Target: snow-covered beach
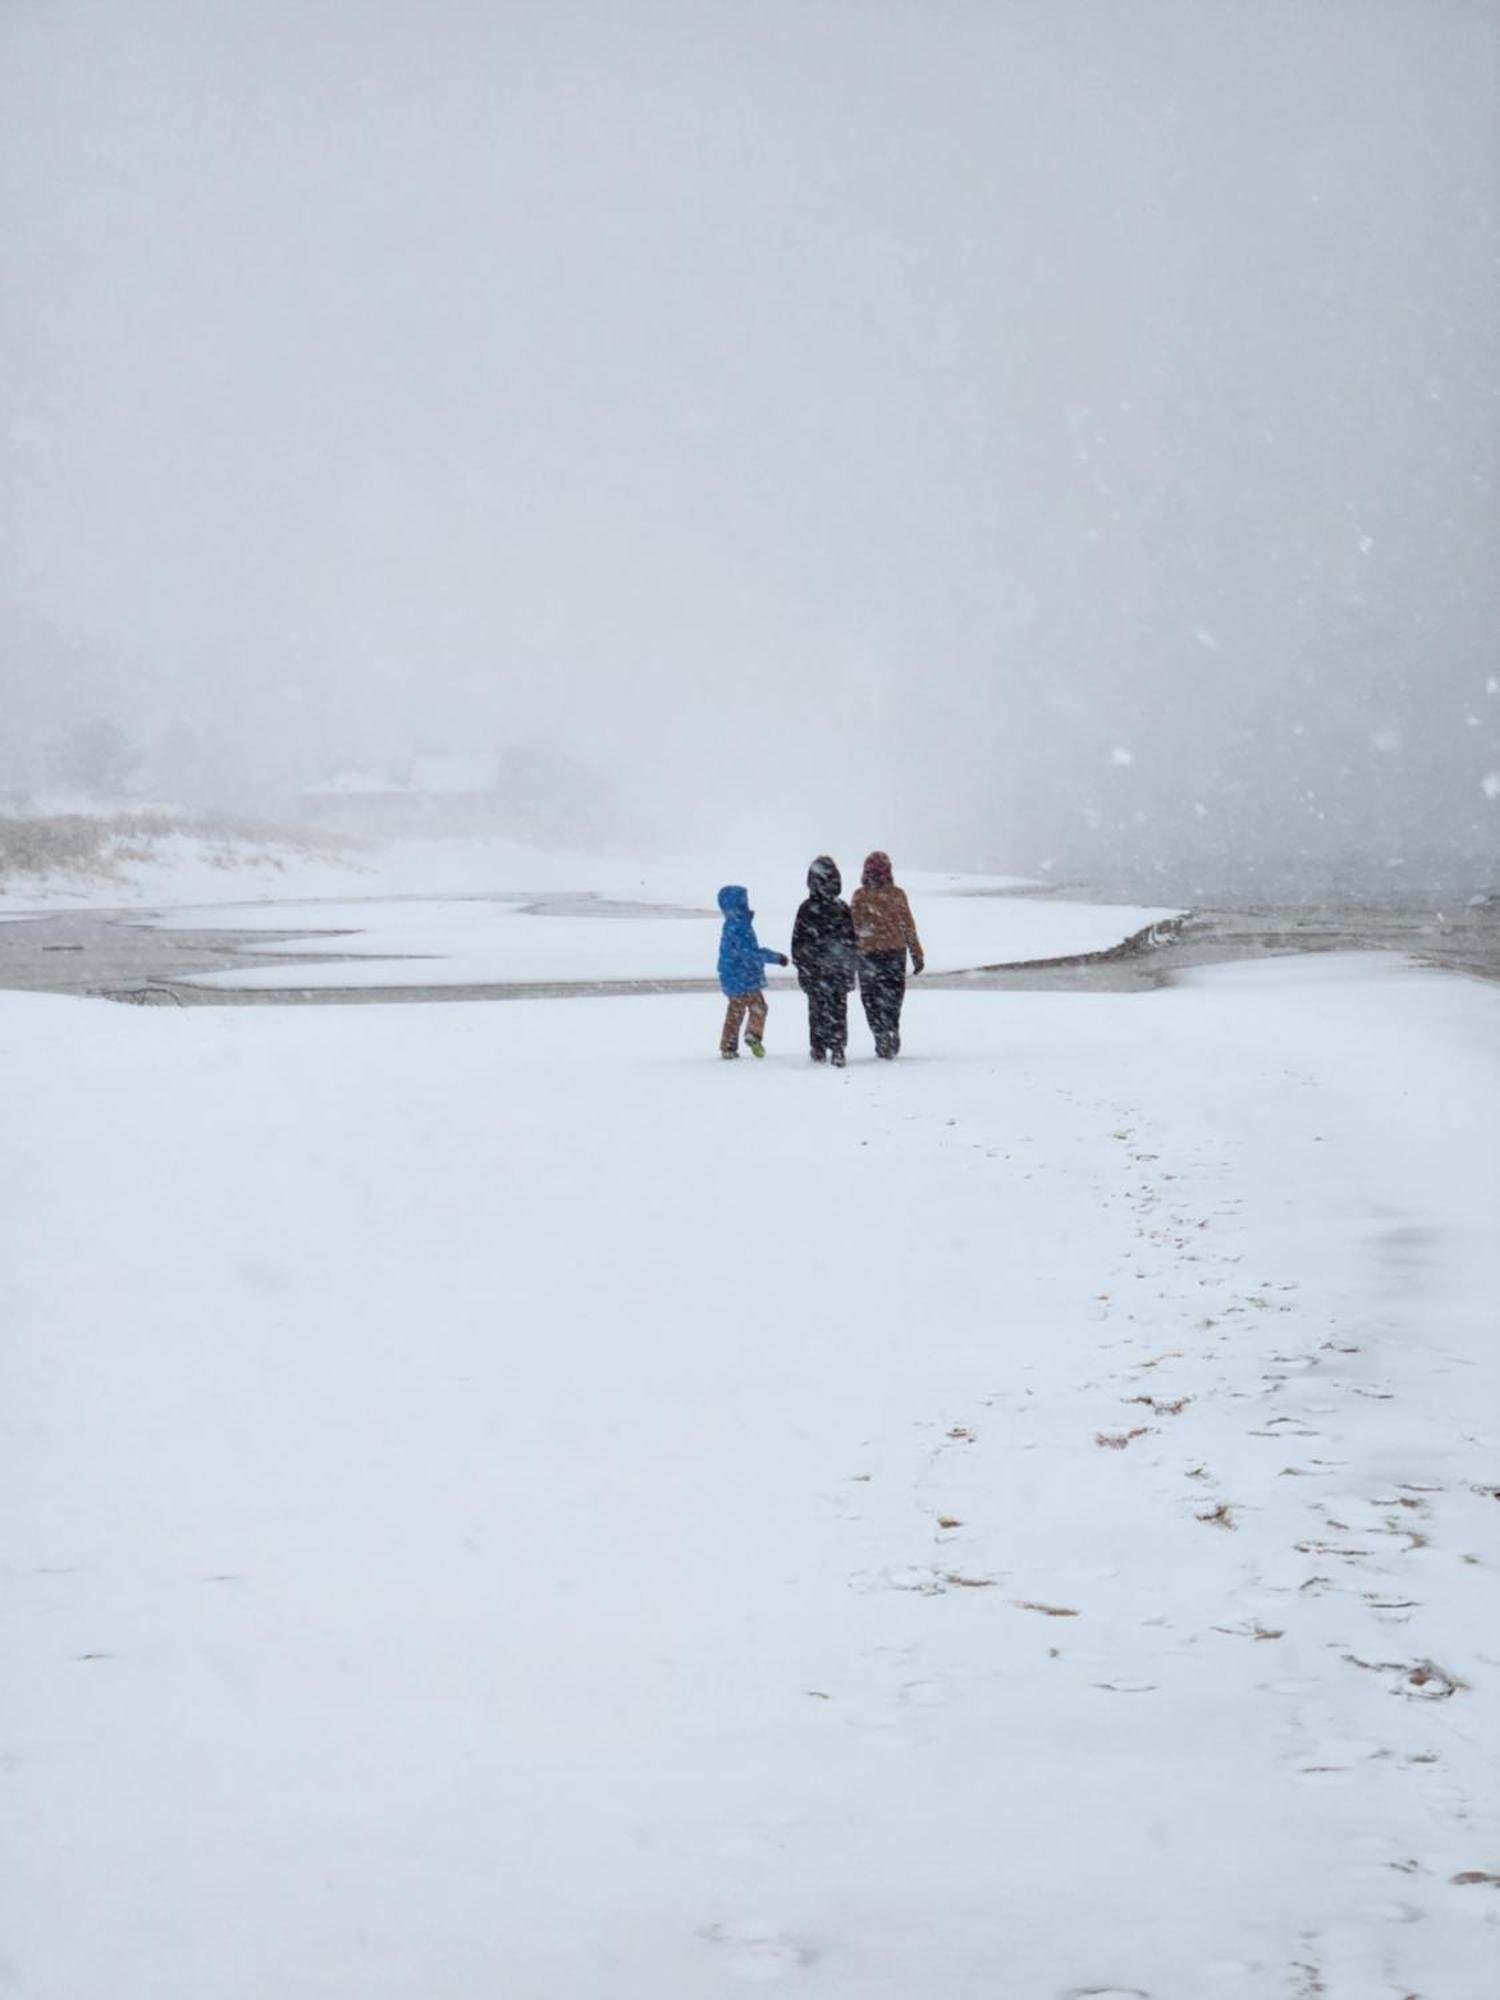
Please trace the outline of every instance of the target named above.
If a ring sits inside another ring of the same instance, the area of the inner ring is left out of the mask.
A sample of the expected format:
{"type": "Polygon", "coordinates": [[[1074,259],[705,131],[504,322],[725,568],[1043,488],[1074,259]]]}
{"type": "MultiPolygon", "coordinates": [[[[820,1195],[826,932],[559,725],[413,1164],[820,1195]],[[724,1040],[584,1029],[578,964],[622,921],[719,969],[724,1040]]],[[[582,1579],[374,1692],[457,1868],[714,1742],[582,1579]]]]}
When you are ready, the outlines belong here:
{"type": "MultiPolygon", "coordinates": [[[[10,919],[0,982],[46,989],[48,972],[65,979],[67,990],[122,991],[144,972],[174,985],[179,997],[336,993],[549,985],[561,988],[713,979],[718,940],[717,879],[701,861],[544,853],[497,840],[407,841],[315,853],[237,846],[206,859],[200,845],[177,838],[113,875],[55,873],[13,881],[0,900],[0,918],[10,919]],[[83,952],[79,962],[12,973],[34,933],[46,939],[42,951],[83,952]],[[203,971],[175,962],[207,936],[225,944],[231,963],[203,971]],[[53,938],[60,919],[69,942],[53,938]]],[[[906,877],[922,906],[932,975],[1106,952],[1180,914],[1171,908],[1098,902],[1012,877],[918,870],[906,877]]],[[[800,869],[767,867],[757,877],[758,920],[767,939],[787,941],[802,888],[800,869]]]]}
{"type": "Polygon", "coordinates": [[[423,0],[9,0],[0,30],[0,2000],[1096,2000],[1498,2000],[1500,1957],[1500,6],[1480,0],[423,0]]]}
{"type": "MultiPolygon", "coordinates": [[[[608,898],[504,903],[417,900],[370,905],[311,904],[292,911],[273,905],[177,912],[157,920],[163,929],[282,930],[290,920],[325,935],[272,943],[270,951],[309,962],[255,967],[253,940],[240,966],[200,976],[205,984],[238,991],[368,987],[703,978],[712,974],[719,927],[718,913],[690,906],[645,916],[608,898]]],[[[917,876],[912,893],[927,891],[925,920],[929,967],[936,973],[1097,953],[1178,914],[1169,909],[1038,900],[977,891],[958,877],[954,888],[917,876]]],[[[794,900],[782,892],[758,918],[767,939],[789,937],[794,900]]]]}
{"type": "Polygon", "coordinates": [[[812,1070],[796,995],[775,995],[765,1064],[717,1064],[714,1001],[701,996],[456,1007],[133,1010],[56,997],[2,996],[6,1227],[8,1967],[34,1995],[510,1995],[529,2000],[732,1994],[758,1982],[840,1999],[1101,1994],[1484,1998],[1500,1933],[1500,1650],[1495,1634],[1500,1418],[1492,1259],[1500,1158],[1496,991],[1387,960],[1338,957],[1193,975],[1171,991],[1133,997],[912,993],[902,1062],[812,1070]]]}

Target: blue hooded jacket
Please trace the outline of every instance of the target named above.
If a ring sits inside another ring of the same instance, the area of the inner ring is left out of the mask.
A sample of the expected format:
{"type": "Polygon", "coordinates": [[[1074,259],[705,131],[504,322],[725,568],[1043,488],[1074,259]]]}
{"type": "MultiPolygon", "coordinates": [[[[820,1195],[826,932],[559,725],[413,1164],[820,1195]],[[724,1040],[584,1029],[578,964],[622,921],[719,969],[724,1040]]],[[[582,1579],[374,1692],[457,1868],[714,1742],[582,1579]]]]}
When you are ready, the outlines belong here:
{"type": "Polygon", "coordinates": [[[758,991],[763,985],[764,966],[781,962],[781,954],[759,946],[753,924],[753,912],[749,909],[747,889],[731,884],[719,890],[717,901],[724,918],[718,960],[718,976],[722,991],[728,998],[758,991]]]}

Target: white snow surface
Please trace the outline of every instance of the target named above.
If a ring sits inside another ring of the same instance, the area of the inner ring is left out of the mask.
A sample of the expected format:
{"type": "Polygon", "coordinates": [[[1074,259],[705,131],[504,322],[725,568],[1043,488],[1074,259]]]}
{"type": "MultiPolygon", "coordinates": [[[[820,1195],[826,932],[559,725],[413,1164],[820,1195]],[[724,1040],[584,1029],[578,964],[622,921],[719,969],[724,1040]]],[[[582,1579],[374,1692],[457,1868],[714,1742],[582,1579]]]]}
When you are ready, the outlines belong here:
{"type": "MultiPolygon", "coordinates": [[[[514,901],[426,899],[206,907],[156,919],[163,929],[315,930],[326,934],[264,946],[322,962],[256,968],[248,965],[199,976],[196,983],[241,989],[259,989],[714,977],[722,919],[713,903],[718,888],[672,876],[669,884],[689,897],[670,914],[640,914],[641,904],[579,890],[559,896],[517,896],[514,901]]],[[[931,971],[952,971],[1005,962],[1042,960],[1103,950],[1178,911],[1011,897],[983,887],[983,878],[916,876],[906,878],[931,971]]],[[[767,948],[787,951],[798,899],[794,892],[769,899],[757,913],[757,935],[767,948]]]]}
{"type": "MultiPolygon", "coordinates": [[[[0,914],[38,914],[94,908],[139,908],[222,899],[229,895],[359,894],[366,882],[395,880],[401,889],[409,885],[405,853],[348,850],[321,854],[301,846],[185,832],[149,837],[123,837],[110,842],[104,862],[80,868],[55,867],[44,873],[18,871],[0,876],[0,914]]],[[[451,868],[441,870],[444,888],[454,886],[451,868]]],[[[419,869],[424,858],[419,851],[410,857],[419,869]]]]}
{"type": "Polygon", "coordinates": [[[5,1412],[4,1987],[40,2000],[665,2000],[724,2000],[758,1984],[823,2000],[1061,2000],[1061,1996],[1489,2000],[1500,1955],[1499,1360],[1493,1240],[1500,1183],[1500,994],[1481,985],[1362,957],[1264,963],[1135,997],[911,992],[902,1061],[812,1069],[796,996],[773,997],[767,1061],[721,1064],[709,996],[390,1007],[133,1010],[53,997],[0,995],[5,1412]]]}
{"type": "Polygon", "coordinates": [[[291,828],[284,843],[186,832],[119,841],[107,872],[56,869],[48,875],[18,874],[0,879],[0,910],[31,913],[80,908],[178,907],[264,897],[311,899],[416,895],[466,895],[514,885],[535,891],[571,888],[592,873],[625,883],[641,878],[648,866],[625,858],[546,853],[512,842],[484,838],[416,839],[344,843],[320,850],[299,844],[291,828]]]}
{"type": "MultiPolygon", "coordinates": [[[[743,881],[754,861],[720,856],[691,866],[671,857],[549,851],[491,838],[408,838],[347,844],[324,852],[297,845],[291,829],[285,843],[184,833],[121,841],[108,873],[58,870],[48,875],[17,874],[0,878],[0,912],[27,914],[83,908],[216,906],[267,898],[330,902],[411,896],[462,897],[500,892],[529,896],[584,889],[612,899],[701,904],[726,880],[743,881]]],[[[1011,875],[966,876],[931,874],[916,878],[925,883],[1004,890],[1037,886],[1030,878],[1011,875]]],[[[794,872],[792,906],[801,895],[794,872]]]]}

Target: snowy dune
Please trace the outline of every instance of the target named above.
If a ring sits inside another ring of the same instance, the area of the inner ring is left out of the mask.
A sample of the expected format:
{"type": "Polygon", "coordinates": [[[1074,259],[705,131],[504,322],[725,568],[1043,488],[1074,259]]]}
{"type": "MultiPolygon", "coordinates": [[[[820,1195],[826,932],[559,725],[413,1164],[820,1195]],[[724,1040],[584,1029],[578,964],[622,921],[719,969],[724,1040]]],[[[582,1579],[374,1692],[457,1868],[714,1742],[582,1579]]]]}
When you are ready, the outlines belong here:
{"type": "MultiPolygon", "coordinates": [[[[161,929],[262,930],[293,928],[341,934],[266,946],[308,957],[314,963],[257,968],[247,965],[203,976],[194,983],[240,989],[258,989],[713,977],[721,923],[699,884],[699,907],[657,917],[605,902],[544,902],[534,911],[507,902],[429,900],[285,905],[216,906],[159,918],[161,929]],[[371,961],[367,963],[316,963],[331,952],[371,961]]],[[[963,878],[928,878],[908,877],[930,971],[951,971],[998,963],[1071,956],[1108,949],[1147,926],[1180,914],[1166,909],[1106,906],[979,893],[963,878]]],[[[757,933],[766,946],[787,950],[797,903],[771,898],[757,913],[757,933]]]]}
{"type": "Polygon", "coordinates": [[[794,995],[773,1000],[768,1061],[719,1064],[711,997],[450,1007],[142,1012],[47,998],[0,996],[6,1259],[9,1979],[43,2000],[200,2000],[207,1994],[374,2000],[715,2000],[761,1983],[828,2000],[1053,2000],[1071,1994],[1489,2000],[1500,1941],[1500,1643],[1495,1620],[1500,1430],[1492,1245],[1500,1177],[1500,994],[1384,961],[1337,959],[1221,971],[1149,997],[912,994],[902,1063],[812,1071],[794,995]]]}
{"type": "MultiPolygon", "coordinates": [[[[546,851],[511,841],[481,837],[407,838],[311,848],[297,845],[297,830],[288,828],[284,842],[177,834],[133,840],[111,856],[107,871],[55,868],[47,872],[0,875],[0,912],[42,913],[92,907],[172,908],[293,899],[329,901],[416,896],[462,897],[510,890],[526,896],[588,889],[615,899],[711,905],[713,893],[722,881],[786,876],[795,890],[806,862],[776,868],[757,856],[698,855],[690,864],[674,858],[546,851]]],[[[968,883],[994,890],[1036,887],[1025,877],[1001,875],[973,877],[933,873],[916,878],[935,887],[968,883]]]]}

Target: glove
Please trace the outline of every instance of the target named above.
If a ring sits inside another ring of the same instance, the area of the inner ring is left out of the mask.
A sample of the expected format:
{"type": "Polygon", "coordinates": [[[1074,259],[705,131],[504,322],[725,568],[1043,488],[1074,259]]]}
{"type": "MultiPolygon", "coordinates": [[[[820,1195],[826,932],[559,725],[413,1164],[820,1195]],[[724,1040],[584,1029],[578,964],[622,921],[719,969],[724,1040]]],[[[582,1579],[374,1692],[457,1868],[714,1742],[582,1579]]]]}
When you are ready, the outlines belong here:
{"type": "Polygon", "coordinates": [[[783,968],[787,968],[790,962],[787,956],[778,954],[776,962],[783,968]]]}
{"type": "Polygon", "coordinates": [[[913,956],[912,968],[913,976],[918,976],[924,971],[925,965],[925,959],[919,956],[913,956]]]}

